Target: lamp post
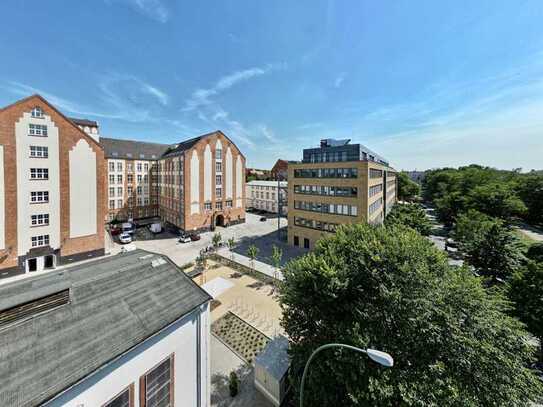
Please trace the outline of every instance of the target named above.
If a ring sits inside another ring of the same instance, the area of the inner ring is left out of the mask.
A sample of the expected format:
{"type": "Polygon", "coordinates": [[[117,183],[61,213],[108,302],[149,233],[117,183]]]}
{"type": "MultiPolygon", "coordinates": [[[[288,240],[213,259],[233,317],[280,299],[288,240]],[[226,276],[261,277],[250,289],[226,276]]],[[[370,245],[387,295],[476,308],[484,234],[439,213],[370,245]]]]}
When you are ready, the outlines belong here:
{"type": "Polygon", "coordinates": [[[349,345],[337,343],[329,343],[321,346],[314,351],[313,351],[305,365],[302,377],[300,389],[300,407],[303,407],[303,396],[305,380],[309,366],[312,360],[320,351],[330,348],[336,347],[345,348],[356,351],[362,353],[367,354],[369,358],[382,365],[386,367],[393,367],[393,358],[388,353],[372,349],[363,349],[349,345]]]}

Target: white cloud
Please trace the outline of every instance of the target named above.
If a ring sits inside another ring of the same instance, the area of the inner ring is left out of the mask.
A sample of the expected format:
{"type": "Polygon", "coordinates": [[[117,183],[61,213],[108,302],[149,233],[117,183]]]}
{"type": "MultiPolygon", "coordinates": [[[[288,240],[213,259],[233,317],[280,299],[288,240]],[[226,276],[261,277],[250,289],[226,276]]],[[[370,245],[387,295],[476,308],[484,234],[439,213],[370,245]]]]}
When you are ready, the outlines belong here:
{"type": "Polygon", "coordinates": [[[334,83],[334,87],[339,88],[343,83],[345,79],[345,74],[346,73],[342,72],[335,78],[334,83]]]}
{"type": "Polygon", "coordinates": [[[156,97],[162,105],[166,106],[169,102],[169,98],[167,94],[159,89],[148,84],[140,81],[142,88],[150,94],[156,97]]]}
{"type": "Polygon", "coordinates": [[[222,77],[217,81],[213,87],[205,89],[201,88],[194,91],[189,99],[185,101],[185,105],[182,111],[188,112],[196,109],[201,106],[206,106],[212,104],[213,102],[210,98],[217,95],[222,92],[229,89],[240,82],[246,81],[252,78],[266,74],[276,67],[273,65],[269,65],[265,67],[255,67],[243,70],[237,71],[231,74],[222,77]]]}
{"type": "Polygon", "coordinates": [[[126,4],[135,10],[139,13],[156,21],[161,23],[165,23],[169,20],[170,16],[170,12],[168,8],[163,4],[161,0],[106,0],[106,4],[107,3],[117,2],[126,4]]]}
{"type": "Polygon", "coordinates": [[[277,143],[278,141],[277,137],[275,136],[274,132],[265,125],[259,125],[258,128],[261,133],[269,142],[273,143],[277,143]]]}

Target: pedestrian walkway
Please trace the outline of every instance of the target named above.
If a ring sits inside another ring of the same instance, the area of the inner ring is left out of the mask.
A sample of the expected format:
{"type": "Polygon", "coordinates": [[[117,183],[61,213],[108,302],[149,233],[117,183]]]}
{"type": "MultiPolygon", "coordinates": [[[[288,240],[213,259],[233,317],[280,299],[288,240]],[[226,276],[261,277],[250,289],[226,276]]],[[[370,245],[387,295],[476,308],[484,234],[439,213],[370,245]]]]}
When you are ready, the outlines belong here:
{"type": "Polygon", "coordinates": [[[282,281],[283,277],[281,271],[270,265],[257,260],[254,261],[254,267],[252,261],[247,257],[235,252],[230,251],[230,249],[223,247],[218,250],[217,253],[220,256],[227,259],[246,267],[253,269],[272,278],[275,278],[282,281]]]}

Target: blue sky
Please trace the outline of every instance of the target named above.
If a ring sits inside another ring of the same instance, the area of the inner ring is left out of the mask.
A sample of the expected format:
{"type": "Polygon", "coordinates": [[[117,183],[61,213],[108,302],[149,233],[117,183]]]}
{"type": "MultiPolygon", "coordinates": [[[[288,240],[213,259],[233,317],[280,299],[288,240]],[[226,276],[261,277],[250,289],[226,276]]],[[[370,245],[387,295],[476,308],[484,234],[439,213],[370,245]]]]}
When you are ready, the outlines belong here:
{"type": "Polygon", "coordinates": [[[302,148],[316,146],[321,138],[347,138],[363,143],[389,159],[397,169],[421,169],[477,163],[504,168],[543,168],[543,10],[542,1],[407,1],[226,1],[110,0],[41,2],[16,0],[3,2],[0,20],[0,105],[4,105],[38,91],[68,115],[98,120],[105,136],[171,143],[219,128],[235,141],[247,157],[249,166],[270,167],[277,158],[300,159],[302,148]]]}

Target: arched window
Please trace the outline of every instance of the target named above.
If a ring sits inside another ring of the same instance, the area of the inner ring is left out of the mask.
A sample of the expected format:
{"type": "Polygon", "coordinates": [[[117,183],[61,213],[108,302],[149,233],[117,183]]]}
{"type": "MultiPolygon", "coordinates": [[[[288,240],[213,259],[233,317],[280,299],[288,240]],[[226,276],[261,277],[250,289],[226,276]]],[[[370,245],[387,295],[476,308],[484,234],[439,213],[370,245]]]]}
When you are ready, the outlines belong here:
{"type": "Polygon", "coordinates": [[[42,107],[37,106],[33,108],[31,112],[32,117],[37,118],[43,118],[43,112],[41,108],[42,107]]]}

